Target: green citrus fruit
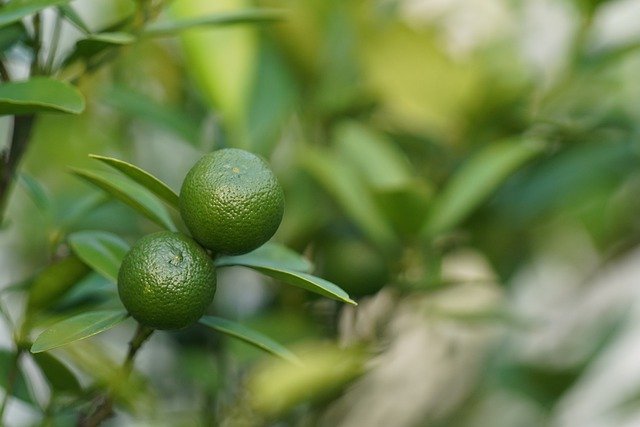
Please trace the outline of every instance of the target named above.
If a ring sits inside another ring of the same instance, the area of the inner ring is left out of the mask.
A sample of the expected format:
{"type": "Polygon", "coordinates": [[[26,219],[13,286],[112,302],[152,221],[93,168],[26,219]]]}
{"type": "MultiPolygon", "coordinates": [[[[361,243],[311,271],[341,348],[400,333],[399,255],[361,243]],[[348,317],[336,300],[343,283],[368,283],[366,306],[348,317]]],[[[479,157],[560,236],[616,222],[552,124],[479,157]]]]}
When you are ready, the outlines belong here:
{"type": "Polygon", "coordinates": [[[118,276],[118,290],[120,298],[131,315],[143,325],[157,329],[180,329],[196,321],[202,316],[214,297],[216,286],[216,274],[214,265],[205,250],[192,239],[180,233],[168,232],[158,232],[144,237],[137,242],[123,259],[118,276]]]}
{"type": "Polygon", "coordinates": [[[284,210],[284,194],[275,176],[265,161],[250,152],[232,148],[219,150],[203,156],[188,173],[183,183],[180,194],[180,212],[185,223],[194,238],[201,244],[218,254],[240,254],[248,252],[262,245],[273,236],[281,222],[284,210]]]}

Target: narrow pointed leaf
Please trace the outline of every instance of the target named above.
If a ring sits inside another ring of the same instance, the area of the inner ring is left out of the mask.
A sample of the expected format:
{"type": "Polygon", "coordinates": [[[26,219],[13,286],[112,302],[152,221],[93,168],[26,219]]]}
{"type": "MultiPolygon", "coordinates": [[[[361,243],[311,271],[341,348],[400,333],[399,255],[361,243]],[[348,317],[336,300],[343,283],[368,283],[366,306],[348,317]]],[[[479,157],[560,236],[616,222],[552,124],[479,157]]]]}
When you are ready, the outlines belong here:
{"type": "Polygon", "coordinates": [[[200,123],[185,112],[171,106],[165,105],[158,102],[151,97],[137,92],[125,87],[114,86],[105,91],[101,97],[101,101],[114,108],[121,113],[142,120],[171,132],[190,143],[197,144],[200,140],[200,123]]]}
{"type": "MultiPolygon", "coordinates": [[[[11,367],[16,356],[15,352],[5,349],[0,349],[0,386],[4,391],[7,387],[7,383],[11,367]]],[[[27,384],[25,377],[19,365],[18,369],[12,389],[12,395],[21,400],[28,403],[33,403],[27,384]]]]}
{"type": "Polygon", "coordinates": [[[118,159],[93,154],[89,156],[110,166],[126,175],[139,184],[143,186],[174,208],[179,210],[179,197],[174,191],[156,177],[142,169],[134,165],[118,159]]]}
{"type": "Polygon", "coordinates": [[[20,20],[23,18],[36,13],[48,7],[60,5],[68,3],[71,0],[14,0],[0,7],[0,27],[20,20]]]}
{"type": "Polygon", "coordinates": [[[84,33],[87,34],[91,32],[90,28],[88,26],[76,11],[71,5],[66,4],[58,7],[61,14],[73,25],[84,33]]]}
{"type": "Polygon", "coordinates": [[[147,190],[138,184],[118,175],[95,171],[72,169],[72,171],[75,175],[96,186],[122,202],[128,205],[152,221],[169,230],[175,230],[176,228],[164,206],[156,197],[147,190]]]}
{"type": "Polygon", "coordinates": [[[110,48],[114,48],[129,45],[136,41],[136,37],[131,34],[123,32],[107,32],[103,33],[92,34],[87,37],[76,42],[75,48],[67,57],[64,61],[65,64],[69,64],[77,60],[90,58],[110,48]]]}
{"type": "Polygon", "coordinates": [[[211,316],[203,316],[198,322],[217,331],[236,338],[290,362],[300,364],[299,359],[291,352],[283,346],[261,333],[235,322],[222,318],[211,316]]]}
{"type": "Polygon", "coordinates": [[[371,195],[352,167],[344,162],[343,158],[330,151],[318,149],[314,150],[307,150],[303,159],[305,168],[313,177],[342,208],[347,216],[374,242],[382,248],[394,247],[398,243],[395,234],[376,205],[371,195]]]}
{"type": "Polygon", "coordinates": [[[357,305],[342,288],[326,280],[306,273],[275,267],[261,267],[249,266],[250,268],[288,284],[302,288],[329,298],[354,305],[357,305]]]}
{"type": "Polygon", "coordinates": [[[25,173],[19,173],[19,182],[25,189],[36,206],[43,212],[48,211],[51,206],[51,201],[47,191],[42,184],[30,175],[25,173]]]}
{"type": "Polygon", "coordinates": [[[308,273],[312,271],[313,267],[312,263],[302,256],[288,248],[279,244],[270,242],[249,253],[237,256],[222,256],[216,259],[215,263],[217,267],[234,266],[258,267],[267,268],[279,268],[308,273]]]}
{"type": "Polygon", "coordinates": [[[113,234],[101,231],[79,231],[68,236],[68,241],[75,254],[95,271],[112,282],[117,284],[117,279],[118,273],[122,260],[129,249],[129,245],[117,236],[113,234]]]}
{"type": "Polygon", "coordinates": [[[242,11],[236,11],[216,14],[189,19],[154,23],[148,26],[143,33],[144,36],[151,37],[156,37],[171,36],[183,31],[199,27],[220,26],[278,21],[284,19],[284,13],[278,10],[260,9],[249,9],[242,11]]]}
{"type": "Polygon", "coordinates": [[[32,356],[42,371],[47,381],[55,392],[63,392],[78,395],[82,393],[82,388],[77,378],[65,364],[49,353],[37,353],[32,356]]]}
{"type": "Polygon", "coordinates": [[[46,308],[51,306],[61,299],[65,295],[91,271],[81,260],[74,256],[69,256],[48,266],[34,278],[29,287],[29,292],[28,305],[29,310],[46,308]]]}
{"type": "Polygon", "coordinates": [[[38,353],[65,345],[75,341],[85,339],[112,328],[122,322],[129,315],[124,311],[98,311],[81,314],[64,320],[54,325],[40,334],[34,342],[31,348],[31,353],[38,353]]]}
{"type": "Polygon", "coordinates": [[[35,77],[27,81],[10,83],[4,83],[0,85],[0,115],[8,115],[27,114],[43,112],[57,112],[77,114],[81,113],[85,107],[85,102],[81,93],[73,85],[53,79],[44,77],[35,77]]]}
{"type": "Polygon", "coordinates": [[[446,186],[435,198],[431,209],[423,228],[423,235],[430,236],[446,231],[460,223],[480,205],[511,174],[529,160],[543,151],[544,145],[531,141],[515,140],[494,144],[488,147],[469,160],[449,181],[446,186]]]}

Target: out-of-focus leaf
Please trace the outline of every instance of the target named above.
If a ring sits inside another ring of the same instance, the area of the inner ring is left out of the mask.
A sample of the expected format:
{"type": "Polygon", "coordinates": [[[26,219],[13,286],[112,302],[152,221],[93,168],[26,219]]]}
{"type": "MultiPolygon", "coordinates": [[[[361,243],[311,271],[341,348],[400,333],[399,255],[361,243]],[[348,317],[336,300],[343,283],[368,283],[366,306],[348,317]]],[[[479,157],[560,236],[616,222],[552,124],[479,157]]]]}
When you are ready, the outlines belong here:
{"type": "Polygon", "coordinates": [[[283,11],[268,9],[249,9],[245,10],[226,12],[187,19],[154,23],[147,26],[142,34],[148,37],[155,37],[172,36],[182,31],[200,27],[215,26],[224,26],[231,25],[278,21],[283,19],[284,15],[283,11]]]}
{"type": "Polygon", "coordinates": [[[14,0],[4,5],[0,9],[0,27],[19,21],[23,18],[36,13],[46,8],[53,6],[61,5],[69,2],[71,0],[14,0]]]}
{"type": "Polygon", "coordinates": [[[199,124],[187,115],[178,110],[160,104],[148,97],[128,89],[117,87],[112,87],[105,92],[101,99],[107,104],[115,108],[121,113],[147,121],[172,132],[182,138],[191,143],[197,143],[199,139],[199,124]]]}
{"type": "Polygon", "coordinates": [[[32,356],[42,371],[47,381],[55,393],[60,392],[69,393],[77,395],[82,392],[82,388],[78,380],[68,367],[55,357],[48,353],[37,353],[32,356]]]}
{"type": "Polygon", "coordinates": [[[295,363],[300,363],[296,356],[283,346],[266,336],[254,330],[235,322],[217,317],[211,316],[203,316],[198,322],[217,331],[236,338],[290,362],[295,363]]]}
{"type": "MultiPolygon", "coordinates": [[[[5,349],[0,349],[0,386],[3,390],[7,390],[7,382],[9,378],[9,373],[13,364],[13,362],[16,356],[15,352],[5,349]]],[[[18,366],[16,375],[11,394],[15,397],[27,403],[33,403],[33,400],[30,395],[26,380],[21,368],[18,366]]]]}
{"type": "Polygon", "coordinates": [[[95,271],[114,283],[117,283],[117,279],[118,273],[122,260],[129,249],[129,245],[117,236],[113,234],[101,231],[79,231],[68,236],[68,241],[74,253],[95,271]]]}
{"type": "Polygon", "coordinates": [[[57,323],[40,334],[34,342],[31,348],[31,353],[38,353],[68,344],[75,341],[85,339],[112,328],[125,320],[128,315],[124,310],[120,311],[98,311],[85,313],[69,318],[57,323]]]}
{"type": "Polygon", "coordinates": [[[260,267],[256,266],[248,265],[246,266],[288,284],[322,295],[329,298],[354,305],[358,304],[349,297],[345,291],[338,286],[324,279],[302,272],[275,267],[267,266],[260,267]]]}
{"type": "Polygon", "coordinates": [[[273,359],[259,366],[249,377],[247,387],[249,391],[251,407],[260,413],[270,416],[276,416],[303,402],[321,400],[338,390],[363,372],[363,365],[366,359],[364,354],[357,348],[340,349],[332,345],[316,343],[305,347],[296,352],[302,361],[301,365],[294,365],[277,359],[273,359]]]}
{"type": "Polygon", "coordinates": [[[247,114],[247,125],[250,150],[268,157],[279,140],[282,127],[285,126],[295,106],[297,95],[296,78],[292,75],[292,71],[287,65],[285,58],[274,42],[266,38],[261,38],[258,61],[250,95],[251,102],[247,114]]]}
{"type": "Polygon", "coordinates": [[[538,142],[519,139],[492,144],[467,161],[451,178],[442,191],[436,196],[423,229],[424,236],[432,236],[454,227],[462,221],[478,207],[511,174],[529,160],[543,151],[544,146],[538,142]]]}
{"type": "Polygon", "coordinates": [[[27,114],[45,112],[57,112],[77,114],[81,113],[85,107],[85,102],[81,93],[70,84],[46,77],[34,77],[27,81],[10,83],[3,83],[0,87],[0,115],[6,115],[27,114]]]}
{"type": "Polygon", "coordinates": [[[90,272],[90,269],[79,259],[74,256],[69,256],[49,266],[36,276],[29,289],[28,305],[29,309],[39,309],[49,307],[56,303],[75,285],[90,272]]]}
{"type": "Polygon", "coordinates": [[[27,35],[24,26],[20,23],[17,22],[0,28],[0,53],[1,53],[8,49],[18,42],[26,39],[27,35]]]}
{"type": "Polygon", "coordinates": [[[129,45],[136,41],[136,37],[132,34],[121,32],[106,32],[104,33],[91,34],[87,38],[77,41],[74,49],[65,60],[65,63],[70,63],[78,59],[86,59],[96,55],[101,52],[109,48],[118,47],[129,45]]]}
{"type": "Polygon", "coordinates": [[[333,139],[336,147],[342,158],[346,158],[361,174],[369,185],[378,190],[384,190],[406,186],[411,180],[413,175],[408,161],[396,145],[370,129],[356,122],[346,122],[338,125],[333,139]]]}
{"type": "Polygon", "coordinates": [[[330,152],[317,149],[308,149],[303,160],[305,167],[311,174],[337,202],[358,227],[374,242],[381,247],[393,247],[397,245],[396,237],[357,175],[341,158],[330,152]]]}
{"type": "Polygon", "coordinates": [[[95,171],[91,171],[76,169],[71,169],[75,175],[96,186],[122,202],[128,205],[160,226],[169,230],[175,230],[176,228],[167,211],[164,206],[156,197],[143,187],[127,178],[122,177],[118,175],[95,171]]]}
{"type": "Polygon", "coordinates": [[[269,242],[255,250],[246,254],[235,256],[224,256],[218,257],[215,261],[216,267],[235,266],[258,267],[270,268],[268,267],[281,268],[302,272],[311,272],[313,268],[312,263],[302,256],[286,247],[276,243],[269,242]]]}
{"type": "Polygon", "coordinates": [[[471,105],[475,102],[482,87],[482,64],[474,63],[467,60],[453,60],[441,46],[433,32],[415,29],[396,20],[396,23],[380,27],[366,38],[360,52],[362,56],[365,79],[370,91],[374,93],[382,102],[381,109],[384,117],[405,128],[431,135],[435,134],[445,138],[457,130],[471,105]]]}
{"type": "Polygon", "coordinates": [[[398,234],[406,236],[412,236],[419,232],[429,207],[429,203],[432,196],[432,189],[420,181],[413,181],[399,187],[383,189],[374,192],[374,197],[381,211],[398,234]]]}
{"type": "Polygon", "coordinates": [[[106,164],[121,172],[163,200],[172,207],[179,210],[179,198],[177,194],[163,182],[148,172],[134,165],[118,159],[91,154],[90,157],[106,164]]]}
{"type": "Polygon", "coordinates": [[[19,180],[20,184],[24,187],[35,204],[41,211],[45,212],[49,210],[51,206],[51,201],[47,192],[43,185],[30,175],[23,173],[19,173],[19,180]]]}
{"type": "MultiPolygon", "coordinates": [[[[186,61],[186,68],[192,75],[204,99],[222,115],[230,136],[231,144],[246,148],[247,140],[243,135],[246,131],[244,124],[248,108],[249,96],[253,79],[258,39],[256,29],[249,26],[231,26],[233,27],[207,29],[203,28],[184,31],[180,34],[186,61]]],[[[215,14],[240,12],[253,5],[249,0],[221,0],[213,2],[208,0],[181,0],[172,3],[171,10],[176,19],[187,20],[215,14]]]]}
{"type": "Polygon", "coordinates": [[[61,221],[63,230],[71,228],[79,221],[94,210],[105,203],[110,200],[107,194],[94,192],[85,197],[79,198],[73,203],[67,212],[65,212],[64,217],[61,221]]]}
{"type": "Polygon", "coordinates": [[[58,7],[59,12],[72,24],[81,31],[86,34],[91,33],[91,30],[80,16],[73,7],[72,5],[65,4],[58,7]]]}

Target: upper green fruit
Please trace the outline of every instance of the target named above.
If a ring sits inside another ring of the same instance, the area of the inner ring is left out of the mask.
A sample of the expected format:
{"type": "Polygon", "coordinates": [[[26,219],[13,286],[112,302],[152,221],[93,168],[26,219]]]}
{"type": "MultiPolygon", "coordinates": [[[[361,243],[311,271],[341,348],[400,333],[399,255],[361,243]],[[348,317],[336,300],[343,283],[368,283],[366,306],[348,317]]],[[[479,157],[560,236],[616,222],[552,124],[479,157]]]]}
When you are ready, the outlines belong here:
{"type": "Polygon", "coordinates": [[[194,238],[201,244],[217,254],[242,254],[257,248],[271,238],[279,226],[284,212],[284,195],[276,178],[265,161],[250,152],[233,148],[219,150],[203,156],[188,173],[183,183],[180,194],[180,212],[185,223],[194,238]]]}
{"type": "Polygon", "coordinates": [[[196,321],[202,316],[214,297],[216,286],[216,276],[214,264],[204,249],[192,239],[180,233],[166,232],[160,232],[142,237],[123,258],[118,277],[118,290],[120,298],[128,311],[140,324],[157,329],[180,329],[196,321]]]}

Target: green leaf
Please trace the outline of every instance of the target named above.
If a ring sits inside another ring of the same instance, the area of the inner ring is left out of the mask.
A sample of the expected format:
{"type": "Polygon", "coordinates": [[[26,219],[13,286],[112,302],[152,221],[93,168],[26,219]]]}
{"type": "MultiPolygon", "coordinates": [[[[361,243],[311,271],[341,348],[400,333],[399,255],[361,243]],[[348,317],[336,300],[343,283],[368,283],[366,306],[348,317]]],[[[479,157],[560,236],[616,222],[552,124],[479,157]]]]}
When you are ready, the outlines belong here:
{"type": "MultiPolygon", "coordinates": [[[[16,356],[15,352],[5,349],[0,349],[0,385],[5,391],[7,388],[7,383],[10,371],[12,368],[16,356]]],[[[16,375],[11,394],[15,397],[27,403],[33,403],[27,384],[26,380],[21,368],[18,365],[18,370],[16,375]]]]}
{"type": "Polygon", "coordinates": [[[71,0],[12,0],[7,4],[0,7],[0,27],[19,21],[23,18],[36,13],[46,8],[53,6],[61,5],[69,2],[71,0]]]}
{"type": "Polygon", "coordinates": [[[14,23],[4,27],[0,28],[0,53],[2,53],[20,41],[27,39],[27,34],[23,24],[21,23],[14,23]]]}
{"type": "Polygon", "coordinates": [[[248,265],[248,267],[288,284],[299,287],[335,300],[348,303],[353,305],[357,305],[342,288],[326,280],[309,274],[277,267],[266,266],[262,267],[248,265]]]}
{"type": "Polygon", "coordinates": [[[200,27],[213,26],[224,26],[231,25],[278,21],[284,19],[284,11],[265,9],[248,9],[241,11],[236,11],[221,13],[189,19],[154,23],[147,26],[143,32],[143,35],[149,37],[155,37],[172,36],[182,31],[200,27]]]}
{"type": "Polygon", "coordinates": [[[59,12],[72,24],[81,31],[86,34],[91,33],[91,30],[80,16],[72,6],[67,4],[58,7],[59,12]]]}
{"type": "Polygon", "coordinates": [[[69,318],[57,323],[40,334],[34,342],[31,348],[31,353],[38,353],[65,345],[75,341],[85,339],[112,328],[125,320],[128,315],[125,311],[97,311],[82,314],[69,318]]]}
{"type": "Polygon", "coordinates": [[[405,186],[411,182],[413,173],[408,160],[395,144],[372,130],[356,122],[344,122],[336,128],[334,138],[335,145],[342,158],[346,158],[355,168],[372,188],[380,190],[386,190],[405,186]]]}
{"type": "Polygon", "coordinates": [[[203,316],[198,322],[217,331],[239,339],[245,342],[290,362],[295,363],[300,363],[298,358],[286,348],[263,334],[232,321],[212,316],[203,316]]]}
{"type": "Polygon", "coordinates": [[[186,114],[179,110],[160,104],[151,98],[127,88],[121,87],[113,87],[105,91],[101,98],[105,103],[115,108],[119,113],[141,119],[158,126],[164,128],[189,142],[194,144],[199,142],[199,123],[186,114]]]}
{"type": "Polygon", "coordinates": [[[129,245],[117,236],[113,234],[101,231],[79,231],[68,236],[68,241],[75,254],[95,271],[112,282],[117,283],[118,272],[123,258],[129,249],[129,245]]]}
{"type": "Polygon", "coordinates": [[[305,167],[311,174],[337,202],[358,227],[374,242],[382,248],[389,248],[397,245],[397,240],[391,228],[377,207],[371,196],[351,167],[346,164],[343,159],[331,152],[317,149],[306,151],[303,163],[305,167]]]}
{"type": "Polygon", "coordinates": [[[63,392],[78,395],[82,393],[82,388],[78,380],[68,367],[58,359],[49,353],[37,353],[32,355],[36,363],[40,368],[54,393],[63,392]]]}
{"type": "Polygon", "coordinates": [[[30,175],[23,173],[19,173],[19,182],[25,189],[34,203],[40,210],[44,212],[48,211],[51,206],[51,201],[47,192],[43,185],[30,175]]]}
{"type": "Polygon", "coordinates": [[[544,145],[537,142],[517,139],[513,141],[507,141],[490,145],[469,160],[455,174],[449,181],[444,189],[436,196],[423,228],[423,234],[428,237],[444,232],[457,225],[475,210],[501,184],[516,170],[529,160],[543,151],[544,145]]]}
{"type": "Polygon", "coordinates": [[[144,187],[163,200],[172,207],[179,211],[179,197],[175,192],[164,183],[154,176],[140,168],[124,161],[113,158],[98,155],[90,154],[91,158],[98,160],[112,167],[126,175],[133,180],[144,187]]]}
{"type": "Polygon", "coordinates": [[[76,284],[90,272],[90,269],[79,259],[74,256],[70,256],[50,265],[37,275],[30,286],[28,304],[29,309],[40,309],[52,306],[58,301],[76,284]]]}
{"type": "Polygon", "coordinates": [[[255,267],[272,268],[280,268],[302,272],[310,272],[313,268],[312,263],[302,256],[288,248],[276,243],[270,242],[249,253],[237,256],[224,256],[218,257],[215,261],[216,267],[237,266],[255,267]]]}
{"type": "Polygon", "coordinates": [[[92,34],[87,37],[76,42],[75,48],[64,61],[65,64],[69,64],[74,61],[80,59],[88,59],[110,48],[119,47],[129,45],[136,41],[136,37],[131,34],[123,32],[106,32],[104,33],[92,34]]]}
{"type": "Polygon", "coordinates": [[[42,77],[34,77],[27,81],[10,83],[3,83],[0,87],[0,115],[8,115],[27,114],[45,112],[57,112],[77,114],[81,113],[85,107],[85,102],[81,93],[72,85],[54,79],[42,77]]]}
{"type": "Polygon", "coordinates": [[[171,230],[175,230],[176,228],[164,206],[156,197],[143,187],[138,184],[118,175],[103,172],[72,169],[72,173],[90,183],[96,186],[120,201],[128,205],[152,221],[164,228],[171,230]]]}

